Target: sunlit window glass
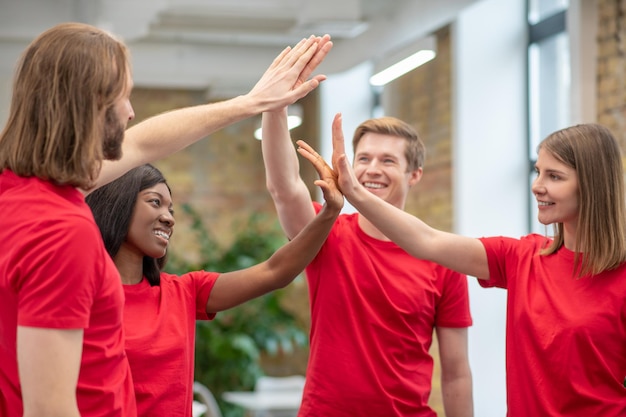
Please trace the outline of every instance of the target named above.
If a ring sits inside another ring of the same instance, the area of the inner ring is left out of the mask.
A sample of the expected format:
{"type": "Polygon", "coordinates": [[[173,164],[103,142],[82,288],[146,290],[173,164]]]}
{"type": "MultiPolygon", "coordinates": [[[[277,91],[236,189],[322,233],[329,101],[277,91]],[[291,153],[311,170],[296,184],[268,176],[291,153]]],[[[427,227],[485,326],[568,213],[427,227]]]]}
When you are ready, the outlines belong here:
{"type": "Polygon", "coordinates": [[[537,222],[537,204],[531,186],[535,177],[534,166],[537,156],[536,149],[539,143],[550,133],[568,126],[571,121],[570,108],[571,72],[568,34],[566,30],[566,12],[569,4],[568,0],[528,0],[529,43],[528,48],[528,117],[529,135],[528,139],[529,165],[529,190],[530,194],[529,223],[531,232],[552,235],[553,230],[537,222]]]}
{"type": "Polygon", "coordinates": [[[569,0],[529,0],[528,5],[528,20],[530,24],[535,24],[544,19],[556,13],[567,9],[569,5],[569,0]]]}
{"type": "Polygon", "coordinates": [[[559,34],[529,46],[529,97],[530,137],[530,159],[536,159],[536,148],[539,142],[550,133],[569,125],[570,117],[570,98],[571,84],[569,46],[567,33],[563,32],[559,34]]]}

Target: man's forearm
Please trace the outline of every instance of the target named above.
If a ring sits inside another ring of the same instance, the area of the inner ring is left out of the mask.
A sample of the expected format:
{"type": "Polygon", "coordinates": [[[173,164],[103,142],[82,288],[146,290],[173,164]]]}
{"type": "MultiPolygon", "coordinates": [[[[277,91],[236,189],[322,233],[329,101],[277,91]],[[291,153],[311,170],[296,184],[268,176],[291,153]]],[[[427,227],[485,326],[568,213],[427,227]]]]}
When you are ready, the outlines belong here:
{"type": "Polygon", "coordinates": [[[442,389],[443,403],[446,417],[474,417],[473,407],[472,380],[471,375],[467,376],[461,377],[446,381],[442,380],[442,389]]]}
{"type": "Polygon", "coordinates": [[[253,101],[245,96],[240,96],[232,99],[220,102],[189,107],[166,112],[150,118],[128,129],[126,133],[124,148],[138,151],[146,163],[169,155],[229,125],[257,114],[253,101]]]}
{"type": "Polygon", "coordinates": [[[269,113],[264,113],[262,117],[262,153],[265,166],[267,187],[273,198],[280,198],[281,193],[285,193],[289,196],[300,181],[299,164],[295,147],[291,139],[288,128],[287,117],[287,108],[277,112],[269,113]]]}
{"type": "Polygon", "coordinates": [[[297,154],[287,126],[287,112],[285,108],[279,112],[263,114],[263,131],[262,150],[266,173],[266,181],[268,190],[274,202],[281,225],[287,236],[291,239],[298,234],[315,215],[311,200],[310,192],[300,176],[300,168],[297,154]]]}

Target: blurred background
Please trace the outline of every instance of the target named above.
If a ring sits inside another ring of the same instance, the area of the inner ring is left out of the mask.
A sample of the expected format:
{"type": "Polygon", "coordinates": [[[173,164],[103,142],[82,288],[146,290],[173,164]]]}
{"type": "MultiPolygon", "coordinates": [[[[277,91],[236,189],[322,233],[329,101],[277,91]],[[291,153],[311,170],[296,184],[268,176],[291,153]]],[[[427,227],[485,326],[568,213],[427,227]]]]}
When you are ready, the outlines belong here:
{"type": "MultiPolygon", "coordinates": [[[[551,131],[581,122],[599,122],[609,127],[625,147],[626,57],[626,2],[620,0],[63,0],[0,0],[0,124],[6,120],[14,68],[20,53],[37,34],[61,21],[82,21],[107,29],[124,39],[131,51],[135,86],[132,99],[137,121],[172,108],[222,100],[248,92],[279,51],[307,36],[330,33],[335,46],[318,71],[329,77],[319,88],[290,109],[300,120],[291,137],[308,141],[329,157],[332,116],[342,112],[346,139],[363,119],[384,115],[396,116],[415,126],[427,146],[425,175],[410,197],[406,209],[436,227],[471,236],[506,235],[517,237],[532,231],[550,233],[537,224],[530,187],[536,144],[551,131]],[[420,51],[427,61],[388,81],[371,77],[420,51]]],[[[260,125],[260,116],[237,123],[156,164],[168,178],[177,208],[177,229],[172,241],[172,272],[196,268],[223,271],[244,267],[267,258],[284,241],[265,182],[260,143],[253,134],[260,125]]],[[[214,322],[199,326],[196,377],[218,394],[225,390],[251,389],[259,375],[305,374],[307,355],[308,299],[303,276],[286,289],[220,316],[214,322]]],[[[504,332],[506,292],[496,289],[484,290],[470,278],[470,298],[474,324],[470,329],[470,359],[473,373],[475,414],[482,417],[499,417],[505,414],[504,332]]],[[[434,375],[432,404],[441,411],[438,376],[434,375]]],[[[314,172],[303,162],[303,173],[315,197],[314,172]]]]}

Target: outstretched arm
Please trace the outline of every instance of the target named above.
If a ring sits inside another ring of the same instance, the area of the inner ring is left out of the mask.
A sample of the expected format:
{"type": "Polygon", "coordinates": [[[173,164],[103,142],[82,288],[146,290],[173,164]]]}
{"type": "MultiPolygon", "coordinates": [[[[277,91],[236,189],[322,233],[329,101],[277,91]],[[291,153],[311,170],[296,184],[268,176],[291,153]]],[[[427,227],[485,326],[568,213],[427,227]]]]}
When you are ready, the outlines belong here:
{"type": "Polygon", "coordinates": [[[207,313],[213,313],[230,308],[274,290],[285,286],[294,280],[314,258],[322,246],[343,206],[344,199],[336,184],[336,177],[325,172],[320,172],[320,179],[314,183],[322,188],[325,201],[323,208],[292,240],[280,248],[266,261],[246,269],[221,274],[214,285],[207,303],[207,313]]]}
{"type": "MultiPolygon", "coordinates": [[[[395,207],[367,191],[357,180],[344,152],[344,140],[341,131],[341,118],[338,114],[333,121],[333,163],[338,176],[338,184],[347,199],[358,211],[375,225],[386,236],[397,244],[414,257],[433,261],[449,268],[465,274],[484,279],[489,279],[489,273],[486,252],[483,245],[478,239],[466,237],[445,232],[432,228],[418,218],[395,207]]],[[[298,152],[311,162],[319,170],[318,165],[325,163],[318,153],[303,141],[296,141],[299,146],[298,152]]]]}
{"type": "Polygon", "coordinates": [[[249,93],[226,101],[174,110],[150,118],[128,129],[123,144],[123,158],[118,161],[104,161],[100,174],[96,182],[96,188],[113,180],[136,166],[157,160],[176,152],[218,130],[236,122],[260,113],[280,109],[300,99],[316,88],[327,77],[320,75],[308,78],[325,57],[332,45],[327,35],[323,37],[312,37],[304,39],[293,48],[287,48],[278,55],[249,93]]]}
{"type": "MultiPolygon", "coordinates": [[[[311,220],[315,215],[309,190],[300,177],[298,157],[288,129],[287,120],[287,107],[274,112],[264,112],[262,118],[262,150],[266,173],[266,185],[274,202],[281,225],[288,238],[292,238],[300,232],[311,220]]],[[[329,37],[325,36],[321,40],[319,48],[323,50],[329,50],[332,46],[329,37]]]]}

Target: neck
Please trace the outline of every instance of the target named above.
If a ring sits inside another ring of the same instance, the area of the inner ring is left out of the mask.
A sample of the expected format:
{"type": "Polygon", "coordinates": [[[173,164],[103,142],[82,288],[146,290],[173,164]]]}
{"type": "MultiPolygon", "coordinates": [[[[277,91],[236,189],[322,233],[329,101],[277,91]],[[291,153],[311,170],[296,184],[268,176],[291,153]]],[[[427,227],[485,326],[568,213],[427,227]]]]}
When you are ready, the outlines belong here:
{"type": "Polygon", "coordinates": [[[369,236],[376,239],[384,241],[389,241],[390,239],[386,237],[383,233],[372,224],[369,220],[359,213],[358,216],[358,224],[362,231],[369,236]]]}
{"type": "Polygon", "coordinates": [[[114,258],[114,262],[121,276],[122,283],[126,285],[134,285],[140,283],[143,277],[143,257],[138,256],[135,254],[131,254],[121,249],[114,258]]]}
{"type": "MultiPolygon", "coordinates": [[[[563,238],[564,246],[568,249],[573,251],[575,246],[576,232],[576,225],[572,223],[563,223],[563,238]]],[[[580,250],[580,248],[577,249],[580,250]]]]}

